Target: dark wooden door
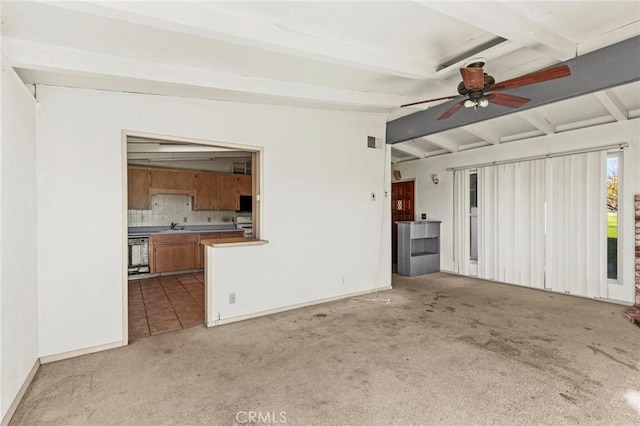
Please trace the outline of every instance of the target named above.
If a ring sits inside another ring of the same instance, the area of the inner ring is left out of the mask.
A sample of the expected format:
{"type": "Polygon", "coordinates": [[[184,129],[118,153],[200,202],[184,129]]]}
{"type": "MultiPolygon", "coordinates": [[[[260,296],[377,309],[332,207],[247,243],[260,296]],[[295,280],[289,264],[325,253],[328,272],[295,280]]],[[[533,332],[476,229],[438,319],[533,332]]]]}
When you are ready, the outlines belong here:
{"type": "Polygon", "coordinates": [[[392,220],[392,262],[397,264],[397,221],[414,221],[414,181],[392,183],[392,212],[391,216],[392,220]]]}

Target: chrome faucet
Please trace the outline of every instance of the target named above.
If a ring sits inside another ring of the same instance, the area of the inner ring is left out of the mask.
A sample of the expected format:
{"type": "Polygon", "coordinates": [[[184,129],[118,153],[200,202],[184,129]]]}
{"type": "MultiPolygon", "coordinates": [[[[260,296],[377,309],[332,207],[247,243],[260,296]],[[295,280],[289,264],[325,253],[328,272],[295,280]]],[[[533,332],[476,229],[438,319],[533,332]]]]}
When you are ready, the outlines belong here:
{"type": "Polygon", "coordinates": [[[176,230],[176,228],[178,224],[179,223],[176,223],[172,222],[170,226],[171,231],[172,230],[176,230]]]}

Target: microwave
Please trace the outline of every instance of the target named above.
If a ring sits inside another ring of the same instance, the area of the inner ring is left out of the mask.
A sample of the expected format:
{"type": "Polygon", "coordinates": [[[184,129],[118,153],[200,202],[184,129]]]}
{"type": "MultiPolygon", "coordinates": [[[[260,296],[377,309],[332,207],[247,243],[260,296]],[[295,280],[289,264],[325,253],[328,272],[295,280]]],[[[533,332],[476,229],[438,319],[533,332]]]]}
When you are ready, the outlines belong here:
{"type": "Polygon", "coordinates": [[[242,213],[248,213],[252,212],[253,201],[252,196],[248,195],[240,195],[239,198],[239,210],[237,210],[237,212],[242,213]]]}

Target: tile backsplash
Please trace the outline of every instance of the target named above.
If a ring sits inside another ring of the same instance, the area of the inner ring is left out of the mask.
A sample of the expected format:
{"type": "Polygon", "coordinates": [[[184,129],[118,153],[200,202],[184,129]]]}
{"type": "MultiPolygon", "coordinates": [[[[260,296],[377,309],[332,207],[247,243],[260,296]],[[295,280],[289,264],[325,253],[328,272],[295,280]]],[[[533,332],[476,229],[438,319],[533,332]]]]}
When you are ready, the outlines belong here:
{"type": "Polygon", "coordinates": [[[128,210],[128,227],[141,226],[168,226],[173,222],[190,225],[206,225],[231,224],[236,215],[236,211],[196,211],[192,210],[192,197],[188,195],[178,194],[156,194],[152,196],[152,210],[128,210]],[[186,223],[184,220],[185,216],[187,219],[186,223]]]}

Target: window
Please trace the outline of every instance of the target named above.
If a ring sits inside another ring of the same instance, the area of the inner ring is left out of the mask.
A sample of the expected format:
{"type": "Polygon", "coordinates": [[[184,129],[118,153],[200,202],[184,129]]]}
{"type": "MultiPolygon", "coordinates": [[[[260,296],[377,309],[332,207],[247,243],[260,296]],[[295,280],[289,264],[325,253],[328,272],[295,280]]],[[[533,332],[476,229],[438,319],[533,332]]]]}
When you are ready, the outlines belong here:
{"type": "Polygon", "coordinates": [[[619,188],[620,153],[608,154],[607,161],[607,196],[606,200],[607,208],[607,275],[608,279],[616,281],[618,278],[618,265],[619,261],[618,252],[619,243],[618,239],[619,223],[618,208],[619,198],[618,194],[619,188]]]}
{"type": "Polygon", "coordinates": [[[470,243],[470,260],[474,261],[478,261],[478,214],[477,216],[478,208],[478,177],[477,172],[472,172],[470,175],[470,243]]]}

